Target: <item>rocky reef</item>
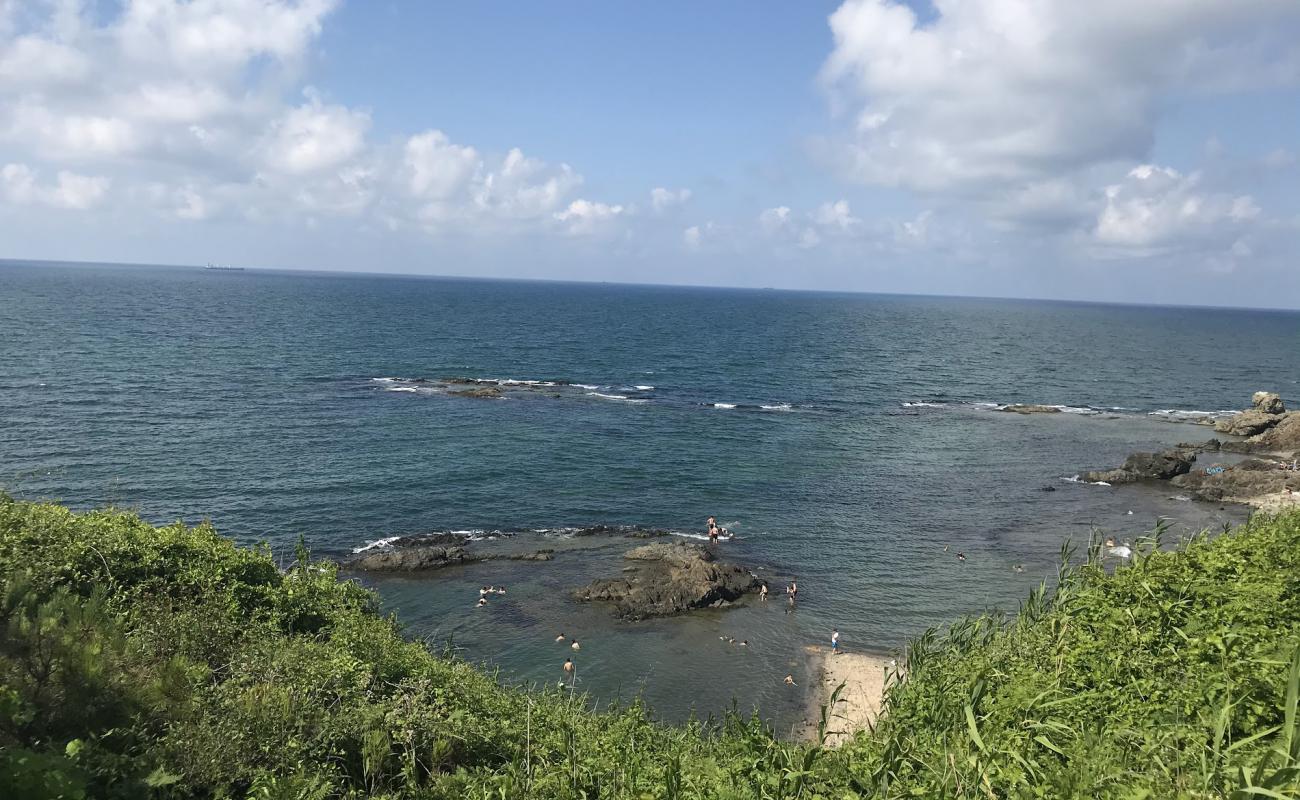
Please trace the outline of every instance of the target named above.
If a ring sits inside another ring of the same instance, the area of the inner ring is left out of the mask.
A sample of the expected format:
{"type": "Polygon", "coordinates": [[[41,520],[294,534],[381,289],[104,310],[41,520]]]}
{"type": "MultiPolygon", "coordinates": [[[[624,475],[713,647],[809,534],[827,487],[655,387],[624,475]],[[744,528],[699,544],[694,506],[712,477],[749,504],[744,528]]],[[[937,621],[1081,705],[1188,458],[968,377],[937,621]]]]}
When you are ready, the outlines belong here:
{"type": "Polygon", "coordinates": [[[1215,423],[1215,431],[1247,438],[1223,442],[1215,438],[1200,444],[1185,443],[1158,453],[1139,452],[1131,455],[1116,469],[1086,472],[1080,475],[1081,480],[1118,484],[1142,481],[1165,481],[1198,499],[1217,502],[1235,502],[1276,509],[1300,500],[1300,471],[1294,468],[1300,458],[1300,413],[1287,411],[1279,395],[1271,392],[1256,392],[1252,398],[1252,407],[1215,423]],[[1198,460],[1199,454],[1221,452],[1258,455],[1232,464],[1228,462],[1205,464],[1198,460]]]}
{"type": "Polygon", "coordinates": [[[471,541],[457,534],[430,534],[432,535],[403,537],[388,542],[385,546],[363,551],[343,561],[344,569],[371,572],[425,572],[452,566],[496,560],[548,561],[553,559],[553,551],[548,549],[505,553],[486,553],[476,552],[471,541]]]}
{"type": "Polygon", "coordinates": [[[747,569],[737,565],[717,562],[711,552],[702,546],[680,542],[645,544],[628,552],[624,557],[631,564],[621,577],[597,580],[571,593],[579,601],[612,603],[617,616],[630,620],[679,614],[694,609],[725,606],[758,589],[761,582],[747,569]]]}

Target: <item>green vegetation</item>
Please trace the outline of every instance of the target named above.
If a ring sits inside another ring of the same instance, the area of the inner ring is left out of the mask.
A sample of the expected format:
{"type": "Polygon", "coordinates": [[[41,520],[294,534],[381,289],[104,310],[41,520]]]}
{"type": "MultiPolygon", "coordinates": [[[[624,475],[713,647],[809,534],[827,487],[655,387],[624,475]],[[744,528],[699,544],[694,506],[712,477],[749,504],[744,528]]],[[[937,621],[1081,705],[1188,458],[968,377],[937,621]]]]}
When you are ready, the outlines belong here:
{"type": "Polygon", "coordinates": [[[0,793],[1,797],[478,798],[1207,797],[1300,797],[1300,661],[1300,514],[1254,521],[1230,535],[1194,541],[1177,552],[1160,552],[1149,542],[1131,565],[1110,576],[1092,559],[1062,574],[1057,592],[1036,591],[1016,618],[977,617],[922,636],[906,653],[911,676],[891,689],[886,721],[838,750],[777,742],[759,720],[731,715],[714,725],[668,726],[654,723],[640,706],[595,711],[559,690],[530,693],[498,685],[490,676],[403,639],[395,621],[378,614],[376,598],[301,550],[295,564],[281,572],[267,551],[236,548],[206,525],[154,527],[117,510],[75,514],[58,506],[17,502],[0,495],[0,793]]]}

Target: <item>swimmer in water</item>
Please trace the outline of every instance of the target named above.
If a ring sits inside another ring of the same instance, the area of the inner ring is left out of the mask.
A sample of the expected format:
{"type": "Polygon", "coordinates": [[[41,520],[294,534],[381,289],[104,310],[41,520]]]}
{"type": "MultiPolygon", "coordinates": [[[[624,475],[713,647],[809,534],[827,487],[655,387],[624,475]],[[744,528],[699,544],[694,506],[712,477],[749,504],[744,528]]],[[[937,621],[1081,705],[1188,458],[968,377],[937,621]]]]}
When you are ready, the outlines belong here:
{"type": "Polygon", "coordinates": [[[963,554],[965,553],[958,552],[957,555],[957,559],[961,562],[965,562],[967,557],[963,554]]]}
{"type": "Polygon", "coordinates": [[[788,674],[784,679],[784,684],[788,686],[797,686],[791,674],[788,674]]]}
{"type": "Polygon", "coordinates": [[[556,642],[562,642],[566,640],[565,634],[561,633],[553,640],[556,642]]]}
{"type": "Polygon", "coordinates": [[[483,607],[488,605],[488,600],[484,597],[480,597],[477,603],[477,607],[483,607]]]}
{"type": "Polygon", "coordinates": [[[574,639],[571,644],[571,649],[575,651],[582,649],[579,643],[578,640],[574,639]]]}
{"type": "Polygon", "coordinates": [[[572,676],[574,672],[575,668],[571,658],[566,658],[562,668],[565,674],[572,676]]]}

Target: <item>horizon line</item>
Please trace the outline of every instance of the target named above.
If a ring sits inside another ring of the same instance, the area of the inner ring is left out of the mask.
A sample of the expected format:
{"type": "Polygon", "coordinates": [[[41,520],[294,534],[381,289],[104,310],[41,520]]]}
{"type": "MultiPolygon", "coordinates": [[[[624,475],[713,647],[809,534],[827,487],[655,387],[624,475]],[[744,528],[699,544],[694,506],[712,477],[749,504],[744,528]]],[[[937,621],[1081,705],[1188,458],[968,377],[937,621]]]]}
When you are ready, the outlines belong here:
{"type": "MultiPolygon", "coordinates": [[[[617,286],[633,288],[689,289],[812,294],[967,300],[989,300],[1146,308],[1234,311],[1254,311],[1272,313],[1300,313],[1300,307],[1245,306],[1083,299],[1055,297],[955,294],[869,290],[741,286],[731,285],[659,283],[611,280],[582,280],[558,278],[506,277],[416,272],[393,272],[269,266],[249,266],[226,264],[221,266],[249,272],[347,276],[480,281],[486,282],[563,284],[585,286],[617,286]]],[[[0,257],[0,265],[116,267],[160,269],[205,270],[208,265],[141,262],[96,261],[0,257]]]]}

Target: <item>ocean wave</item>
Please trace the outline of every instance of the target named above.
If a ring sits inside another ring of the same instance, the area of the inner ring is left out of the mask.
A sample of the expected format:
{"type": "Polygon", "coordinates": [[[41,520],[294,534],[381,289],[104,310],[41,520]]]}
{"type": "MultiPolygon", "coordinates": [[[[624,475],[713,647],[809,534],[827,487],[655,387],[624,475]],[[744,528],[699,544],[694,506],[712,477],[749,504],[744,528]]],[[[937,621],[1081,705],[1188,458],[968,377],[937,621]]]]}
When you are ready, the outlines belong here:
{"type": "Polygon", "coordinates": [[[1066,477],[1062,477],[1061,480],[1072,483],[1087,485],[1111,487],[1111,483],[1103,481],[1086,481],[1082,479],[1080,475],[1076,474],[1077,475],[1066,477]]]}
{"type": "Polygon", "coordinates": [[[764,405],[759,406],[761,410],[770,411],[794,411],[794,405],[787,403],[776,403],[778,404],[764,405]]]}
{"type": "Polygon", "coordinates": [[[651,391],[656,388],[652,385],[637,385],[633,388],[638,391],[651,391]]]}
{"type": "Polygon", "coordinates": [[[900,405],[905,408],[941,408],[946,407],[946,404],[942,403],[918,401],[913,401],[911,402],[904,402],[900,405]]]}
{"type": "Polygon", "coordinates": [[[712,408],[723,409],[736,409],[738,406],[738,404],[730,403],[726,403],[717,402],[709,404],[712,408]]]}
{"type": "Polygon", "coordinates": [[[623,395],[613,394],[609,394],[593,391],[585,393],[590,396],[608,400],[619,401],[631,403],[645,403],[649,401],[642,398],[633,398],[623,395]]]}

